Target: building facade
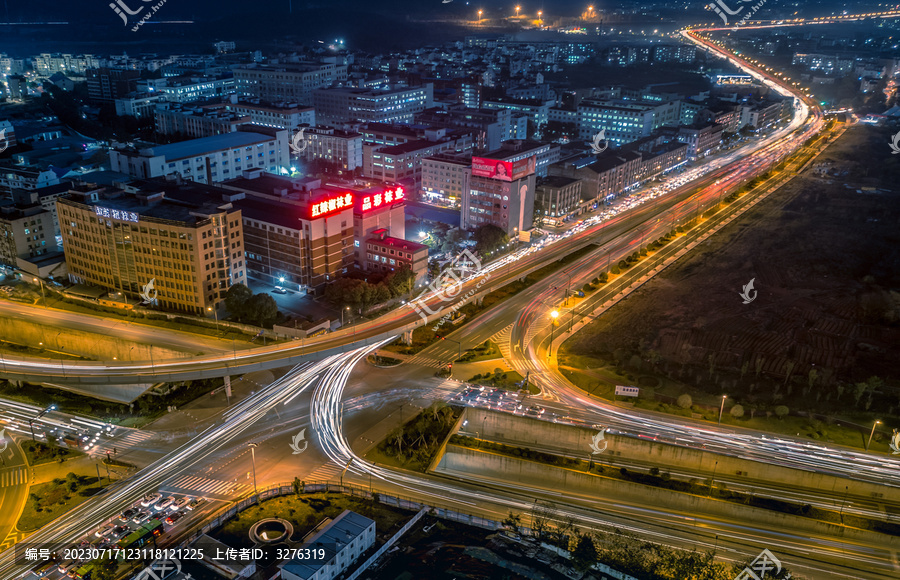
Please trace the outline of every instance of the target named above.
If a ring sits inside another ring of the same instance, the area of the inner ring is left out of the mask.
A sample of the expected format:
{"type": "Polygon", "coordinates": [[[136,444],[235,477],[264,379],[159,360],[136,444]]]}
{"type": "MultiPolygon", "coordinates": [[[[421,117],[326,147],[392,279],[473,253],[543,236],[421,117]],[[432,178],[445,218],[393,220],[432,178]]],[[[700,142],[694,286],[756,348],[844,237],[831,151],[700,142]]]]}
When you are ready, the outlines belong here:
{"type": "Polygon", "coordinates": [[[340,126],[348,123],[359,122],[404,123],[412,123],[415,115],[432,106],[433,102],[433,84],[428,84],[419,87],[385,90],[350,88],[318,89],[313,91],[312,96],[318,124],[340,126]]]}
{"type": "Polygon", "coordinates": [[[312,103],[312,91],[339,83],[347,80],[347,66],[330,63],[287,63],[270,65],[251,65],[234,68],[235,87],[238,95],[248,98],[256,98],[269,102],[293,102],[305,105],[312,103]]]}
{"type": "Polygon", "coordinates": [[[217,308],[231,285],[246,282],[241,212],[204,186],[188,182],[179,183],[154,180],[129,185],[127,190],[92,188],[71,191],[68,196],[56,200],[70,281],[120,292],[129,299],[138,300],[149,298],[160,308],[205,316],[208,308],[217,308]]]}
{"type": "Polygon", "coordinates": [[[139,151],[133,149],[113,150],[109,152],[111,169],[140,178],[148,178],[178,175],[182,178],[202,183],[216,183],[240,176],[244,170],[259,169],[276,173],[289,166],[288,131],[274,131],[275,136],[246,131],[242,131],[143,149],[139,151]]]}
{"type": "Polygon", "coordinates": [[[463,194],[460,211],[462,228],[471,230],[483,225],[490,224],[497,226],[509,235],[514,236],[519,232],[530,229],[533,224],[535,181],[535,157],[520,159],[514,162],[499,156],[489,158],[473,157],[469,187],[463,194]]]}

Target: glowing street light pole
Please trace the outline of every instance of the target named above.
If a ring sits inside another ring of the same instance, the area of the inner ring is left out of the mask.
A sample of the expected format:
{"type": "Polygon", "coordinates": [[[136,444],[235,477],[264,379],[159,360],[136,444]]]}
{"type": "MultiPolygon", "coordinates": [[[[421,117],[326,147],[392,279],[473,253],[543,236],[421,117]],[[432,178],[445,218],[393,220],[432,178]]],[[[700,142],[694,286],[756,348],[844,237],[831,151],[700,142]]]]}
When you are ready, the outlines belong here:
{"type": "Polygon", "coordinates": [[[45,310],[48,306],[46,302],[45,292],[43,282],[43,280],[38,278],[33,278],[34,282],[39,282],[40,284],[42,296],[42,301],[44,305],[45,310]]]}
{"type": "Polygon", "coordinates": [[[478,23],[480,23],[482,19],[483,10],[478,10],[478,23]]]}
{"type": "Polygon", "coordinates": [[[551,317],[551,332],[550,343],[548,347],[548,359],[550,359],[552,354],[552,346],[554,334],[555,326],[555,322],[559,315],[559,312],[556,310],[554,310],[550,313],[551,317]]]}
{"type": "Polygon", "coordinates": [[[522,6],[517,5],[515,8],[516,12],[516,16],[518,19],[521,7],[522,6]]]}
{"type": "Polygon", "coordinates": [[[865,448],[867,452],[874,434],[874,431],[877,425],[881,423],[881,421],[880,420],[876,420],[873,425],[873,426],[865,448]]]}
{"type": "Polygon", "coordinates": [[[720,408],[720,412],[718,418],[718,423],[720,426],[721,422],[722,415],[723,413],[725,400],[727,399],[727,395],[723,395],[721,404],[720,408]]]}
{"type": "Polygon", "coordinates": [[[215,317],[216,327],[217,335],[219,332],[219,326],[217,314],[217,310],[212,307],[207,307],[207,311],[211,311],[213,312],[215,317]]]}
{"type": "Polygon", "coordinates": [[[542,23],[542,16],[543,12],[541,11],[537,11],[538,21],[542,23]]]}
{"type": "Polygon", "coordinates": [[[255,449],[259,445],[256,443],[251,443],[247,443],[251,450],[252,468],[254,488],[254,494],[258,493],[257,492],[257,484],[255,468],[255,449]]]}

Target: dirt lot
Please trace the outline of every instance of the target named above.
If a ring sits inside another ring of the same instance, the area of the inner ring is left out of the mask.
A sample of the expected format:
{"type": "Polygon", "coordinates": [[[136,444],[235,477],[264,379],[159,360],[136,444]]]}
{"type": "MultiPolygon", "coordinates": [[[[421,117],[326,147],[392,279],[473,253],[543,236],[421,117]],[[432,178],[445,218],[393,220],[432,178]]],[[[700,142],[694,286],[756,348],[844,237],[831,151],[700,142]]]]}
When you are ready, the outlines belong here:
{"type": "Polygon", "coordinates": [[[897,128],[852,127],[798,178],[703,244],[694,255],[677,263],[566,343],[559,364],[589,370],[576,382],[582,386],[592,376],[601,397],[616,370],[624,384],[641,384],[650,398],[671,403],[682,393],[692,394],[694,402],[718,407],[719,396],[727,392],[730,404],[741,403],[747,414],[771,412],[776,406],[840,416],[863,424],[876,417],[885,421],[900,410],[900,248],[900,186],[894,178],[900,165],[887,144],[897,128]],[[758,295],[747,305],[738,294],[752,278],[758,295]]]}

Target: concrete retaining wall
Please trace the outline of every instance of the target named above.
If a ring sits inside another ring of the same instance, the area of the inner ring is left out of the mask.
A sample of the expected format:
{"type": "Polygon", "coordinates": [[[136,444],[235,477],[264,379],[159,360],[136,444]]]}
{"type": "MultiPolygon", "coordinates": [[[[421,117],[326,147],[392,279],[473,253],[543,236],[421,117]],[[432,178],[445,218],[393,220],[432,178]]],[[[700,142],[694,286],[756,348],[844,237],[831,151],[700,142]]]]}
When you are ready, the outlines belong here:
{"type": "Polygon", "coordinates": [[[498,454],[449,445],[437,469],[438,473],[449,471],[477,476],[497,477],[499,473],[506,480],[552,490],[565,489],[568,494],[584,494],[596,498],[608,497],[645,506],[656,506],[668,512],[681,512],[687,514],[700,514],[746,522],[771,529],[792,529],[824,536],[887,546],[900,547],[900,537],[870,532],[749,506],[672,491],[620,480],[611,479],[498,454]]]}
{"type": "MultiPolygon", "coordinates": [[[[7,341],[39,348],[41,342],[48,358],[53,358],[55,353],[60,352],[70,355],[84,356],[94,359],[106,360],[135,361],[150,360],[150,345],[134,342],[111,335],[104,335],[90,332],[66,329],[62,331],[58,328],[30,322],[24,319],[0,317],[0,335],[7,341]]],[[[158,360],[191,358],[197,354],[153,346],[153,358],[158,360]]]]}
{"type": "MultiPolygon", "coordinates": [[[[749,484],[755,481],[789,485],[793,487],[823,490],[843,489],[846,485],[849,495],[900,502],[900,488],[890,487],[798,469],[794,469],[705,451],[617,435],[607,434],[608,450],[594,459],[600,462],[614,464],[617,457],[653,463],[663,470],[687,467],[721,475],[728,474],[730,479],[745,478],[749,484]]],[[[479,431],[481,438],[514,440],[525,447],[535,444],[558,446],[573,454],[583,453],[587,459],[595,430],[578,427],[476,408],[467,408],[465,414],[469,422],[468,431],[479,431]]]]}

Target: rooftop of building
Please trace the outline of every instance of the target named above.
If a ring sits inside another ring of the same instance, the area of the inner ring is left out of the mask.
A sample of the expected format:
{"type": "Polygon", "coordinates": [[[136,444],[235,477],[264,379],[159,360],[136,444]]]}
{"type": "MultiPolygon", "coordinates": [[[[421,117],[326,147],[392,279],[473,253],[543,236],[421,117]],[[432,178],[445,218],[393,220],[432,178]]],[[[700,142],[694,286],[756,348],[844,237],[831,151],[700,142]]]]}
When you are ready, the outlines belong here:
{"type": "Polygon", "coordinates": [[[581,180],[580,179],[561,176],[549,176],[541,179],[541,180],[537,185],[537,187],[555,188],[562,188],[577,182],[581,180]]]}
{"type": "Polygon", "coordinates": [[[265,141],[271,141],[274,137],[256,132],[242,131],[201,138],[165,145],[154,146],[141,151],[142,156],[163,156],[168,160],[174,160],[201,155],[206,153],[255,144],[265,141]]]}
{"type": "Polygon", "coordinates": [[[322,548],[326,550],[326,557],[314,563],[302,560],[291,560],[283,565],[283,569],[305,580],[313,578],[320,569],[332,561],[335,555],[339,552],[354,539],[364,533],[366,529],[373,525],[374,521],[350,510],[346,510],[327,526],[312,537],[306,544],[311,548],[322,548]]]}
{"type": "MultiPolygon", "coordinates": [[[[223,200],[223,195],[231,193],[223,189],[191,181],[180,181],[156,178],[144,180],[136,180],[127,185],[128,191],[116,188],[102,188],[96,202],[72,199],[78,203],[138,214],[141,219],[149,218],[171,222],[177,222],[190,226],[206,220],[206,214],[219,214],[230,210],[224,208],[229,203],[223,200]]],[[[78,198],[73,195],[61,199],[78,198]]]]}
{"type": "Polygon", "coordinates": [[[376,245],[398,249],[415,253],[424,250],[428,251],[428,246],[420,243],[410,241],[403,239],[385,235],[387,229],[376,230],[371,233],[372,237],[367,239],[367,243],[371,243],[376,245]]]}
{"type": "Polygon", "coordinates": [[[334,68],[342,65],[335,65],[331,63],[302,62],[298,63],[288,63],[245,65],[235,70],[247,69],[252,70],[277,71],[302,73],[307,72],[315,72],[323,69],[334,68]]]}

